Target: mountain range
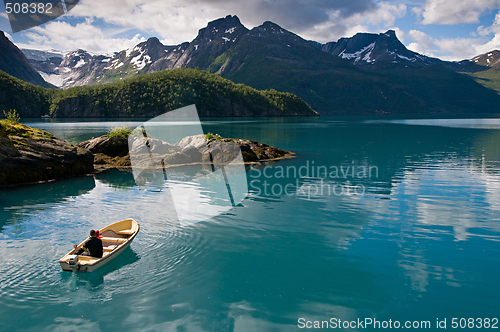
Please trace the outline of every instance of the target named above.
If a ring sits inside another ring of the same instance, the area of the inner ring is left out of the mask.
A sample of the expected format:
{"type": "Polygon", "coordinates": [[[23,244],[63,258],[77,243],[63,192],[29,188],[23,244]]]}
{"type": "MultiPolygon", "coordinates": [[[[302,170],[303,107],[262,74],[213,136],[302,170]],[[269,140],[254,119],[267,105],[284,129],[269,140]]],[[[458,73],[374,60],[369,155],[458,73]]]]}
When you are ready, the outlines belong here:
{"type": "Polygon", "coordinates": [[[496,51],[460,62],[447,62],[408,50],[398,39],[392,30],[379,34],[359,33],[352,37],[324,44],[307,40],[269,21],[251,30],[242,25],[237,16],[229,16],[208,23],[207,27],[200,29],[195,40],[177,45],[165,46],[155,36],[131,48],[111,55],[92,54],[84,50],[68,52],[23,50],[31,65],[47,82],[63,88],[112,82],[116,82],[136,75],[184,67],[202,69],[240,83],[259,89],[273,89],[296,94],[321,114],[426,113],[479,113],[500,112],[500,97],[495,89],[500,89],[500,83],[498,71],[500,52],[496,51]]]}

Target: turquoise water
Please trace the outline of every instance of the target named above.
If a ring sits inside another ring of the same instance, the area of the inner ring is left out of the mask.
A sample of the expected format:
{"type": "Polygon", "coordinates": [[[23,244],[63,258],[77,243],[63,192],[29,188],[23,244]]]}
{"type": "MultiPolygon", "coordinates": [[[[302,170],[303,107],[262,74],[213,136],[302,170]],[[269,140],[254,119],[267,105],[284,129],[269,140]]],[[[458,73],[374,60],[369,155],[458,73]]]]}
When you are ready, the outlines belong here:
{"type": "MultiPolygon", "coordinates": [[[[299,322],[316,321],[374,319],[383,322],[429,321],[434,331],[437,322],[446,319],[447,328],[452,329],[452,318],[490,319],[490,328],[500,316],[498,277],[500,273],[500,126],[498,119],[431,119],[403,120],[343,119],[324,117],[320,118],[210,120],[202,122],[204,130],[228,137],[248,138],[297,152],[296,158],[247,169],[250,193],[243,202],[229,212],[206,221],[182,227],[172,221],[171,199],[163,189],[136,186],[131,173],[116,171],[41,184],[0,190],[0,331],[301,331],[299,322]],[[128,217],[136,218],[142,230],[127,251],[103,268],[88,274],[63,272],[57,262],[72,246],[87,235],[88,231],[128,217]],[[301,167],[311,173],[300,179],[291,172],[301,167]],[[364,168],[372,170],[371,174],[357,173],[364,168]],[[289,169],[288,177],[278,172],[289,169]]],[[[74,143],[104,133],[111,127],[124,123],[93,121],[70,123],[33,120],[26,123],[52,132],[74,143]]],[[[360,331],[374,328],[369,326],[342,329],[360,331]]]]}

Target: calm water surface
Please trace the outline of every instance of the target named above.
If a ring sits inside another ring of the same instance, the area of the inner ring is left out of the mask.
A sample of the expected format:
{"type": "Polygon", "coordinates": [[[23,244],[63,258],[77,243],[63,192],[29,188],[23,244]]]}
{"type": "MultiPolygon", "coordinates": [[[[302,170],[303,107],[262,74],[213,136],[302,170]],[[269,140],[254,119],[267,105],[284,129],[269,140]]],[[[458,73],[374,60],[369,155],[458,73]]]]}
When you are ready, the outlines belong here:
{"type": "MultiPolygon", "coordinates": [[[[382,321],[430,321],[435,331],[436,320],[446,320],[450,330],[452,318],[500,318],[498,277],[500,273],[500,123],[497,119],[428,119],[406,120],[340,119],[323,117],[316,119],[267,119],[211,120],[203,122],[203,129],[227,137],[249,138],[296,152],[298,157],[271,164],[264,174],[264,166],[248,168],[250,194],[240,205],[223,215],[182,228],[172,221],[171,201],[164,190],[136,186],[131,173],[117,171],[41,184],[0,190],[0,331],[300,331],[298,320],[352,320],[370,318],[382,321]],[[57,262],[72,246],[87,235],[88,231],[130,217],[141,223],[141,231],[128,250],[102,269],[87,274],[63,272],[57,262]],[[313,169],[312,165],[338,173],[338,177],[321,172],[299,179],[292,174],[280,176],[280,169],[313,169]],[[372,169],[370,176],[345,171],[372,169]],[[288,194],[279,191],[288,185],[288,194]]],[[[73,143],[102,134],[115,125],[140,125],[139,121],[125,123],[120,121],[54,122],[37,120],[26,123],[49,131],[73,143]]]]}

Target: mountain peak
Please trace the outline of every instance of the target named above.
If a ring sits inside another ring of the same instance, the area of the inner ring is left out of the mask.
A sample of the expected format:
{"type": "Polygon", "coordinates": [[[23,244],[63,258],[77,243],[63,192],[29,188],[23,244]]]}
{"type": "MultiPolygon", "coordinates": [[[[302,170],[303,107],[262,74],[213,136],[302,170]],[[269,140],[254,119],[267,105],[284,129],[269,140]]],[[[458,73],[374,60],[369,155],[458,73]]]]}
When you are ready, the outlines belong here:
{"type": "Polygon", "coordinates": [[[148,51],[148,53],[152,51],[160,50],[164,53],[165,45],[162,44],[157,37],[150,37],[147,41],[139,44],[140,45],[145,45],[145,47],[148,51]]]}
{"type": "Polygon", "coordinates": [[[341,57],[349,61],[355,65],[375,65],[378,67],[392,66],[396,65],[424,67],[433,64],[440,63],[440,60],[424,56],[409,50],[399,41],[394,30],[389,30],[384,33],[377,34],[373,33],[358,33],[350,38],[342,38],[335,42],[331,42],[323,45],[322,50],[327,53],[341,57]]]}
{"type": "MultiPolygon", "coordinates": [[[[232,16],[233,15],[227,15],[226,17],[222,18],[209,22],[206,28],[203,28],[206,29],[216,29],[229,27],[229,26],[237,28],[238,27],[243,27],[239,19],[236,15],[232,16]]],[[[200,31],[203,30],[203,29],[200,29],[200,31]]]]}
{"type": "Polygon", "coordinates": [[[496,72],[500,69],[500,50],[492,50],[492,51],[482,54],[476,56],[471,59],[459,61],[454,63],[454,65],[448,65],[449,68],[456,71],[463,72],[474,73],[478,72],[487,71],[490,69],[496,72]]]}
{"type": "Polygon", "coordinates": [[[266,21],[260,26],[265,27],[273,27],[282,28],[279,25],[271,21],[266,21]]]}
{"type": "Polygon", "coordinates": [[[287,30],[282,28],[282,27],[275,23],[270,21],[266,21],[259,26],[253,29],[255,29],[260,31],[265,30],[265,31],[270,30],[275,32],[277,31],[281,33],[288,32],[287,30]]]}
{"type": "Polygon", "coordinates": [[[384,35],[391,38],[397,38],[396,33],[394,30],[389,30],[384,33],[382,34],[384,35]]]}
{"type": "Polygon", "coordinates": [[[212,21],[208,23],[207,27],[203,28],[198,31],[198,36],[192,41],[198,44],[204,41],[209,42],[213,40],[225,40],[223,41],[231,40],[238,36],[242,33],[246,33],[248,29],[242,25],[238,17],[234,15],[235,16],[227,15],[229,16],[212,21]]]}
{"type": "Polygon", "coordinates": [[[273,39],[281,40],[282,42],[287,39],[292,39],[296,41],[302,38],[291,32],[283,28],[279,25],[270,21],[266,21],[259,26],[255,27],[251,30],[250,35],[257,37],[265,37],[273,39]]]}
{"type": "Polygon", "coordinates": [[[498,50],[494,50],[480,55],[479,55],[471,59],[470,61],[476,63],[476,64],[488,67],[494,66],[500,63],[500,51],[498,50]]]}
{"type": "Polygon", "coordinates": [[[150,37],[149,39],[148,37],[147,43],[150,44],[156,44],[160,43],[161,45],[161,43],[157,37],[150,37]]]}

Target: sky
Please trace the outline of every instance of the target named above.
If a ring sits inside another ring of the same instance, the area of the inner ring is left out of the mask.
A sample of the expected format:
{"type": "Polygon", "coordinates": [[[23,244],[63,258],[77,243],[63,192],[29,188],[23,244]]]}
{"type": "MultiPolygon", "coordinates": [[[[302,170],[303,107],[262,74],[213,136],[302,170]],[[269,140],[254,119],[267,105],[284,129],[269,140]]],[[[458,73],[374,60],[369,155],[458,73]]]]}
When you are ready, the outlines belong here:
{"type": "Polygon", "coordinates": [[[35,49],[69,51],[81,48],[91,52],[109,54],[129,48],[151,37],[158,37],[164,45],[175,45],[196,38],[198,30],[206,26],[208,22],[229,15],[237,15],[245,26],[250,29],[269,20],[304,38],[324,43],[337,40],[342,37],[350,37],[359,32],[380,33],[392,29],[408,49],[445,60],[463,60],[500,48],[500,0],[391,0],[387,1],[367,0],[230,0],[82,0],[71,11],[57,19],[37,27],[13,34],[3,5],[0,11],[0,29],[8,34],[18,47],[35,49]]]}

